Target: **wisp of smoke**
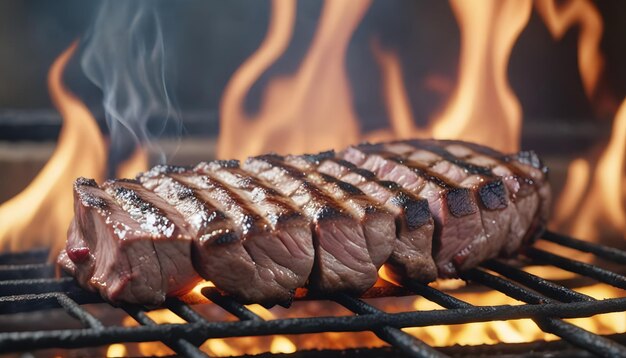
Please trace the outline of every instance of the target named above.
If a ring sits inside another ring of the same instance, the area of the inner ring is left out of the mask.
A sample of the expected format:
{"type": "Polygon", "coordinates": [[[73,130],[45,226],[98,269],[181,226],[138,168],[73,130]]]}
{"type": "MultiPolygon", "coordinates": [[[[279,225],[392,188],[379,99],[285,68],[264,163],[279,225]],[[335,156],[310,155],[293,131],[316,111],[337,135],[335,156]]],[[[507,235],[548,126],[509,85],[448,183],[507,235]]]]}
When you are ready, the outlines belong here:
{"type": "Polygon", "coordinates": [[[167,89],[165,72],[165,48],[161,24],[155,2],[149,1],[105,1],[100,8],[92,28],[85,39],[81,60],[81,67],[88,78],[103,91],[103,105],[111,139],[111,158],[119,158],[120,152],[132,145],[147,145],[152,151],[160,154],[160,161],[165,162],[166,158],[165,153],[155,144],[154,139],[162,135],[166,127],[175,128],[179,139],[182,126],[179,114],[167,89]]]}

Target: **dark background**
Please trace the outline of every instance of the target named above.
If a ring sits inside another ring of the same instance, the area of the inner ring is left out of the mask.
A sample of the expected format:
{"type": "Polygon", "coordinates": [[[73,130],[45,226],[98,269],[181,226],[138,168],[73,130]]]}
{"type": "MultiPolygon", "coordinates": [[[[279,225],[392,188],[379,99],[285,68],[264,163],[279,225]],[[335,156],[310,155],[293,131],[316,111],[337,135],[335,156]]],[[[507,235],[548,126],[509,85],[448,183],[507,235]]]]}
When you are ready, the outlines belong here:
{"type": "MultiPolygon", "coordinates": [[[[234,71],[256,49],[263,38],[268,24],[269,1],[202,1],[151,2],[158,8],[163,26],[170,87],[183,114],[183,123],[205,129],[191,133],[212,136],[217,132],[217,110],[223,88],[234,71]]],[[[459,28],[447,2],[437,1],[379,1],[374,2],[354,35],[348,53],[347,66],[353,88],[355,105],[365,130],[384,127],[387,122],[379,86],[379,71],[371,51],[370,40],[377,36],[384,47],[393,49],[401,55],[406,83],[415,116],[422,123],[445,103],[446,94],[427,85],[429,76],[435,76],[453,88],[456,77],[459,49],[459,28]]],[[[553,119],[570,122],[612,118],[615,107],[626,94],[626,64],[626,1],[597,1],[596,5],[602,13],[605,27],[602,46],[606,59],[603,88],[610,100],[601,106],[585,98],[577,66],[577,28],[571,29],[560,42],[554,41],[534,10],[527,28],[522,33],[513,50],[509,66],[509,81],[523,107],[525,124],[553,119]]],[[[0,4],[0,106],[2,110],[18,109],[52,109],[45,82],[50,63],[73,41],[88,32],[99,5],[98,1],[63,0],[59,1],[32,1],[4,0],[0,4]]],[[[316,28],[322,1],[300,1],[298,7],[295,32],[288,50],[254,87],[248,99],[247,110],[256,111],[259,96],[267,82],[273,75],[293,72],[303,57],[316,28]]],[[[71,89],[85,100],[94,111],[98,112],[101,92],[85,78],[76,59],[69,68],[66,79],[71,89]]]]}

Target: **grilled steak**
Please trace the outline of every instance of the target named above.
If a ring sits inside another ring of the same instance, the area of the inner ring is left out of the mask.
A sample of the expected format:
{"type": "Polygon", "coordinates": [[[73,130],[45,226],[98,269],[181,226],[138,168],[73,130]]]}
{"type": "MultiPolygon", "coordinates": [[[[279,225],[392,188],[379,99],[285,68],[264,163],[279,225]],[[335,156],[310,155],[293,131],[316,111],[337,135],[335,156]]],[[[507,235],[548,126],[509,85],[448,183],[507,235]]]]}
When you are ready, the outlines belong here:
{"type": "Polygon", "coordinates": [[[193,170],[176,167],[158,167],[139,177],[144,186],[154,191],[182,214],[191,225],[194,232],[194,263],[197,270],[205,279],[210,280],[218,287],[245,303],[259,303],[268,305],[289,303],[296,288],[304,286],[313,265],[313,245],[308,221],[294,208],[292,204],[239,169],[236,161],[218,161],[211,163],[201,163],[193,170]]]}
{"type": "Polygon", "coordinates": [[[432,238],[434,226],[432,217],[428,208],[428,202],[404,190],[396,182],[378,180],[374,173],[357,167],[353,164],[338,157],[333,150],[315,155],[305,155],[293,157],[292,161],[304,162],[308,168],[333,177],[342,181],[356,186],[371,199],[384,206],[395,216],[396,232],[394,236],[398,239],[393,242],[393,250],[388,262],[391,273],[397,279],[403,278],[414,279],[423,282],[433,281],[437,276],[437,270],[432,255],[432,238]]]}
{"type": "Polygon", "coordinates": [[[138,190],[142,187],[136,183],[122,181],[107,183],[104,190],[98,187],[93,180],[79,178],[74,184],[75,215],[68,232],[67,248],[61,252],[59,259],[61,266],[74,275],[82,286],[88,289],[97,291],[106,299],[113,302],[126,302],[156,305],[162,303],[166,296],[174,296],[191,288],[200,280],[191,264],[190,249],[191,238],[183,221],[163,205],[154,194],[138,190]]]}
{"type": "Polygon", "coordinates": [[[107,181],[100,187],[92,180],[79,178],[74,185],[75,216],[69,228],[66,248],[59,256],[58,263],[85,288],[96,291],[110,301],[158,305],[168,296],[177,295],[189,290],[202,277],[243,303],[289,304],[296,288],[305,286],[324,293],[341,292],[359,294],[374,285],[382,264],[395,281],[414,280],[429,282],[438,277],[454,277],[490,258],[514,254],[538,235],[547,221],[550,193],[545,168],[533,151],[506,155],[486,147],[461,141],[409,140],[352,146],[339,153],[331,151],[314,155],[282,156],[271,154],[248,158],[241,166],[238,161],[217,161],[201,163],[194,168],[158,166],[132,180],[107,181]]]}
{"type": "MultiPolygon", "coordinates": [[[[312,287],[325,292],[342,291],[361,293],[371,287],[376,281],[378,268],[374,261],[375,253],[370,253],[364,230],[363,223],[346,208],[326,192],[325,188],[319,186],[310,181],[302,171],[284,162],[284,158],[276,155],[266,155],[247,159],[243,166],[244,169],[269,183],[279,192],[292,200],[312,222],[314,226],[313,232],[315,248],[316,262],[311,279],[312,287]]],[[[370,246],[375,247],[373,242],[370,246]]]]}

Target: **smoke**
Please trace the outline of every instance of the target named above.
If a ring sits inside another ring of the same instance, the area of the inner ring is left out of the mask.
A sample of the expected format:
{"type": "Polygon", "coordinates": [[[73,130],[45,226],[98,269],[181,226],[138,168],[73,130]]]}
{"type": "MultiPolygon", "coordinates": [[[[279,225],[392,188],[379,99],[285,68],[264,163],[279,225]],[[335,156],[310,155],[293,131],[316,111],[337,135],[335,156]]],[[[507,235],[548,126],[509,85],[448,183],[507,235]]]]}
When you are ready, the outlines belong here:
{"type": "Polygon", "coordinates": [[[114,163],[119,160],[137,145],[142,145],[159,154],[161,163],[166,162],[166,155],[153,140],[162,135],[166,128],[174,128],[179,139],[182,123],[172,97],[167,89],[166,76],[165,45],[156,2],[150,1],[110,1],[104,1],[99,10],[93,26],[84,40],[81,61],[81,67],[88,78],[102,90],[104,111],[111,138],[110,157],[114,163]]]}

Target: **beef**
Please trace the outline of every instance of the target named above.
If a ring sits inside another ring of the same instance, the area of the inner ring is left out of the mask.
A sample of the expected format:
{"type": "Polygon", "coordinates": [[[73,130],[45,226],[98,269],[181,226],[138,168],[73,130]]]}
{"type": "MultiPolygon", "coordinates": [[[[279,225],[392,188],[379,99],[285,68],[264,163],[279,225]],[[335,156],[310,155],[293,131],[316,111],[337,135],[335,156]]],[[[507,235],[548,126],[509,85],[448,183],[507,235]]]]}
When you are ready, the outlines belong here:
{"type": "Polygon", "coordinates": [[[438,274],[442,277],[457,277],[459,269],[466,269],[475,261],[470,256],[474,244],[478,242],[487,240],[482,224],[480,211],[471,189],[463,187],[432,170],[427,162],[408,159],[402,154],[391,152],[386,144],[365,144],[349,148],[342,154],[345,159],[365,169],[373,171],[379,179],[393,181],[400,185],[407,190],[428,200],[430,210],[435,221],[435,233],[433,239],[433,255],[438,268],[438,274]]]}
{"type": "Polygon", "coordinates": [[[505,155],[490,148],[467,142],[457,141],[432,141],[454,155],[474,165],[489,169],[493,174],[501,177],[509,192],[510,206],[513,212],[510,222],[509,232],[502,249],[502,254],[510,255],[516,252],[524,240],[529,241],[543,230],[543,225],[547,222],[551,198],[551,194],[547,178],[547,169],[532,150],[511,155],[505,155]]]}
{"type": "Polygon", "coordinates": [[[92,180],[78,178],[74,185],[75,216],[68,231],[68,240],[66,248],[59,256],[59,264],[76,277],[78,281],[83,287],[100,293],[103,297],[112,302],[125,302],[158,305],[168,296],[175,296],[193,287],[199,280],[191,264],[190,243],[191,238],[184,225],[178,226],[174,219],[170,219],[172,213],[164,210],[148,201],[155,198],[153,194],[135,191],[141,187],[137,183],[127,182],[106,183],[104,191],[92,180]]]}
{"type": "Polygon", "coordinates": [[[396,230],[394,235],[397,239],[392,242],[393,251],[388,261],[389,274],[397,281],[404,279],[413,279],[423,282],[433,281],[437,276],[437,270],[432,255],[432,238],[434,226],[432,217],[428,208],[428,202],[424,199],[415,196],[402,188],[394,182],[378,180],[373,172],[357,167],[351,163],[338,157],[333,150],[315,155],[307,155],[288,157],[293,162],[299,162],[302,167],[322,173],[357,187],[370,198],[383,206],[394,215],[396,230]]]}
{"type": "Polygon", "coordinates": [[[460,141],[408,140],[352,146],[338,153],[332,151],[311,155],[264,155],[250,158],[241,165],[236,161],[203,162],[194,167],[157,166],[133,180],[124,179],[108,181],[99,186],[92,180],[80,178],[74,184],[75,216],[69,228],[66,249],[59,254],[58,263],[86,289],[98,292],[107,300],[157,306],[167,297],[181,294],[192,288],[201,278],[212,281],[218,289],[244,303],[277,304],[288,305],[299,286],[323,293],[343,292],[360,295],[377,281],[380,267],[395,281],[414,280],[427,283],[438,277],[453,277],[493,257],[513,255],[536,237],[546,223],[551,198],[546,169],[534,152],[524,151],[514,154],[503,154],[487,147],[460,141]]]}
{"type": "Polygon", "coordinates": [[[201,163],[192,170],[176,167],[159,166],[139,177],[143,185],[156,193],[177,210],[191,224],[194,238],[194,262],[196,269],[204,278],[213,282],[217,287],[245,303],[259,303],[270,306],[277,303],[285,305],[291,302],[295,289],[304,285],[311,271],[314,254],[309,223],[292,204],[242,171],[235,161],[219,161],[211,163],[201,163]]]}
{"type": "Polygon", "coordinates": [[[363,292],[372,286],[376,281],[378,268],[375,264],[372,257],[373,253],[369,252],[362,222],[323,189],[312,183],[302,171],[285,163],[284,158],[276,155],[265,155],[250,158],[244,163],[243,168],[250,173],[262,179],[283,195],[290,198],[313,223],[313,233],[315,249],[315,266],[312,273],[310,284],[313,289],[328,292],[335,292],[344,291],[358,294],[363,292]]]}

